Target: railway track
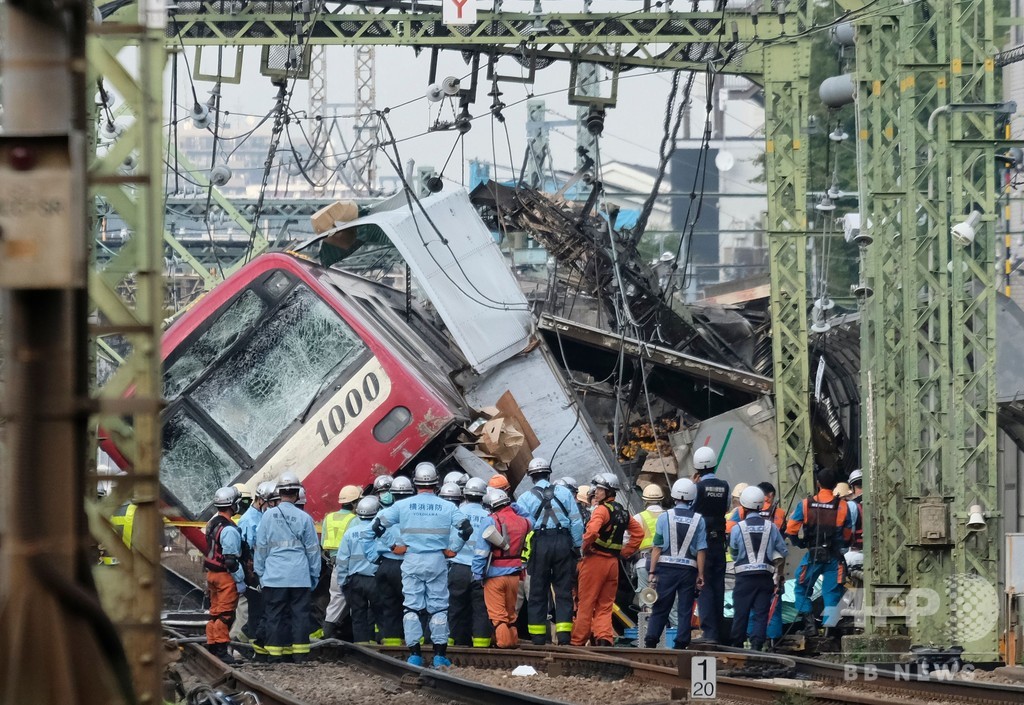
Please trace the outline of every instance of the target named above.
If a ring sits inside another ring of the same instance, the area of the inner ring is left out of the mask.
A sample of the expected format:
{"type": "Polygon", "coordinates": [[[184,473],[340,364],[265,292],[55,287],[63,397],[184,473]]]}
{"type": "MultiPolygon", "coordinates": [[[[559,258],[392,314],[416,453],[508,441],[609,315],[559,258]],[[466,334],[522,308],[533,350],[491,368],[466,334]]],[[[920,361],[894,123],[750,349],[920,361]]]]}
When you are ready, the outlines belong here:
{"type": "MultiPolygon", "coordinates": [[[[899,680],[894,672],[878,670],[873,675],[861,668],[855,674],[845,666],[797,657],[722,648],[713,650],[680,652],[662,649],[646,649],[525,646],[515,650],[449,648],[454,667],[451,673],[406,665],[404,647],[365,647],[331,640],[314,645],[313,653],[322,667],[341,664],[394,685],[396,691],[417,691],[438,700],[489,705],[567,705],[568,701],[475,681],[459,674],[508,671],[526,664],[552,678],[575,677],[601,684],[623,681],[636,684],[637,692],[653,683],[661,686],[656,701],[684,700],[689,692],[691,659],[695,656],[713,655],[718,661],[718,697],[731,701],[774,704],[798,694],[804,701],[832,705],[893,705],[894,700],[903,705],[961,703],[972,705],[1024,704],[1024,688],[955,680],[917,679],[899,680]]],[[[184,644],[182,668],[201,681],[215,686],[256,693],[261,703],[272,705],[308,705],[269,684],[274,675],[227,667],[196,644],[184,644]]],[[[587,693],[579,692],[574,702],[588,702],[587,693]]],[[[296,669],[316,669],[316,665],[289,667],[296,669]]],[[[637,696],[649,704],[653,699],[637,696]]]]}

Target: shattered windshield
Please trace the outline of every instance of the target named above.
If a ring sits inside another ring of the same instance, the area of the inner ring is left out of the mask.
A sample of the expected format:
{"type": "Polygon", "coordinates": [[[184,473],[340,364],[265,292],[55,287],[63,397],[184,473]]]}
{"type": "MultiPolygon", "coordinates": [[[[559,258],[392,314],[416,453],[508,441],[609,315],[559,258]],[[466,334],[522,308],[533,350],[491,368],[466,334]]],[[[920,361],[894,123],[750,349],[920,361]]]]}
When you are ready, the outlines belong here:
{"type": "Polygon", "coordinates": [[[195,421],[182,409],[163,424],[163,451],[161,459],[161,478],[163,483],[192,515],[197,515],[209,505],[216,490],[231,483],[240,471],[240,467],[216,441],[195,421]]]}
{"type": "Polygon", "coordinates": [[[174,400],[204,372],[241,334],[245,333],[266,309],[266,305],[258,295],[251,290],[245,290],[217,319],[201,336],[187,346],[185,350],[164,372],[164,398],[170,401],[174,400]]]}
{"type": "Polygon", "coordinates": [[[299,285],[286,298],[279,309],[259,325],[245,344],[227,358],[189,394],[191,399],[201,408],[252,458],[258,457],[303,411],[322,389],[327,376],[339,376],[367,349],[354,331],[324,302],[305,286],[299,285]]]}

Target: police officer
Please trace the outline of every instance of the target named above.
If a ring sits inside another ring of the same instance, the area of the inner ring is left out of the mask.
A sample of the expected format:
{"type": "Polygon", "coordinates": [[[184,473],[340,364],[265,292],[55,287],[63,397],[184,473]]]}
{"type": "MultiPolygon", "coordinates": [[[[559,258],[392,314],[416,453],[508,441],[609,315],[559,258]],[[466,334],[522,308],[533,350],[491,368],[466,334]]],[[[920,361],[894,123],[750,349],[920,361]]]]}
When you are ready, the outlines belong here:
{"type": "Polygon", "coordinates": [[[589,640],[597,646],[612,646],[614,638],[612,623],[612,612],[618,587],[619,559],[628,560],[637,549],[643,538],[643,528],[615,498],[621,487],[618,477],[611,473],[603,473],[596,482],[598,504],[593,511],[585,530],[582,546],[583,557],[579,565],[578,600],[577,613],[571,636],[571,645],[582,646],[589,640]],[[630,538],[625,542],[627,530],[630,538]]]}
{"type": "MultiPolygon", "coordinates": [[[[403,611],[402,576],[401,569],[405,551],[398,526],[390,526],[380,538],[372,532],[364,532],[364,551],[368,560],[378,566],[375,577],[376,587],[380,602],[380,618],[379,627],[381,642],[384,646],[401,646],[404,642],[402,617],[403,611]],[[397,553],[391,547],[400,547],[401,552],[397,553]]],[[[382,507],[391,506],[397,501],[413,496],[415,492],[411,481],[405,475],[394,478],[387,491],[381,495],[382,507]],[[392,500],[389,504],[383,500],[388,496],[392,500]]]]}
{"type": "Polygon", "coordinates": [[[457,507],[434,494],[438,484],[437,469],[431,462],[417,464],[412,480],[417,489],[416,496],[405,498],[379,513],[372,525],[374,534],[381,538],[389,526],[399,526],[403,546],[393,546],[392,550],[400,549],[405,555],[402,567],[402,590],[404,597],[403,623],[406,643],[410,650],[409,664],[423,666],[420,642],[423,631],[419,615],[425,609],[429,616],[430,636],[434,651],[433,665],[436,669],[452,665],[446,656],[448,633],[447,611],[449,601],[446,558],[453,558],[472,534],[472,525],[457,507]]]}
{"type": "Polygon", "coordinates": [[[294,473],[287,471],[280,476],[277,486],[280,502],[265,512],[257,531],[254,566],[263,587],[265,620],[267,632],[265,645],[272,663],[287,660],[303,662],[309,659],[309,622],[311,590],[317,584],[321,567],[320,547],[312,517],[294,506],[299,494],[300,483],[294,473]]]}
{"type": "Polygon", "coordinates": [[[335,582],[341,586],[351,615],[353,638],[354,643],[372,643],[375,638],[375,626],[379,620],[379,605],[375,577],[377,566],[368,561],[363,550],[363,543],[366,533],[371,531],[371,525],[380,507],[379,499],[372,495],[360,499],[355,508],[355,514],[359,519],[350,524],[340,543],[335,562],[335,582]]]}
{"type": "Polygon", "coordinates": [[[531,491],[520,496],[517,503],[520,514],[530,519],[534,526],[528,565],[530,580],[528,615],[528,628],[533,644],[542,645],[548,640],[548,609],[550,592],[554,590],[556,639],[559,644],[568,645],[571,640],[573,603],[572,594],[576,563],[583,538],[583,523],[574,497],[566,487],[550,484],[551,466],[545,458],[534,458],[529,464],[527,471],[534,485],[531,491]]]}
{"type": "Polygon", "coordinates": [[[473,526],[473,534],[452,560],[449,570],[449,623],[453,643],[458,646],[490,647],[491,643],[491,627],[484,596],[484,589],[481,579],[473,577],[472,566],[475,548],[482,527],[489,519],[489,514],[482,503],[488,488],[482,479],[470,478],[460,493],[457,484],[446,483],[441,490],[440,497],[456,502],[456,497],[462,497],[460,509],[473,526]]]}
{"type": "Polygon", "coordinates": [[[699,590],[698,607],[701,623],[703,642],[718,643],[724,604],[727,535],[725,529],[725,521],[730,505],[729,483],[715,476],[718,455],[711,447],[703,446],[694,451],[693,463],[697,479],[698,494],[692,508],[704,518],[707,534],[707,553],[704,571],[704,587],[699,590]]]}
{"type": "MultiPolygon", "coordinates": [[[[355,504],[360,500],[361,489],[354,485],[346,485],[339,491],[338,500],[340,507],[338,511],[328,514],[323,519],[321,531],[321,546],[328,564],[333,566],[342,540],[348,530],[356,524],[355,504]]],[[[339,624],[346,608],[346,599],[340,585],[337,580],[338,572],[332,571],[330,587],[330,600],[326,608],[324,628],[324,638],[334,638],[338,635],[339,624]]]]}
{"type": "Polygon", "coordinates": [[[698,494],[698,485],[686,478],[681,478],[672,485],[670,494],[676,505],[657,518],[651,557],[650,584],[657,590],[658,596],[653,608],[645,639],[645,647],[652,648],[657,646],[673,606],[677,606],[680,621],[673,648],[686,649],[690,642],[690,625],[692,618],[696,591],[705,585],[704,575],[707,547],[705,519],[692,508],[698,494]]]}
{"type": "Polygon", "coordinates": [[[802,620],[804,636],[817,636],[817,627],[812,610],[811,595],[818,577],[822,576],[822,594],[826,627],[836,626],[840,615],[837,608],[844,592],[845,574],[842,553],[852,536],[853,528],[852,517],[845,501],[834,496],[833,491],[838,481],[834,469],[826,468],[816,472],[817,493],[800,501],[787,522],[786,535],[796,546],[808,549],[797,570],[795,590],[795,607],[802,620]]]}
{"type": "Polygon", "coordinates": [[[747,486],[740,495],[740,506],[746,510],[746,516],[733,527],[730,534],[730,548],[735,561],[736,582],[733,592],[733,603],[734,613],[731,636],[732,646],[742,647],[749,632],[751,650],[760,651],[765,643],[770,604],[777,587],[776,575],[777,569],[788,552],[779,530],[774,524],[759,513],[765,500],[764,492],[758,486],[747,486]]]}
{"type": "Polygon", "coordinates": [[[234,513],[237,499],[235,490],[229,486],[216,490],[213,503],[217,511],[204,528],[208,551],[203,564],[207,572],[207,584],[210,597],[210,615],[206,628],[208,650],[227,664],[233,664],[237,662],[228,651],[230,629],[235,620],[239,594],[245,591],[244,576],[240,559],[242,541],[241,534],[231,517],[234,513]]]}

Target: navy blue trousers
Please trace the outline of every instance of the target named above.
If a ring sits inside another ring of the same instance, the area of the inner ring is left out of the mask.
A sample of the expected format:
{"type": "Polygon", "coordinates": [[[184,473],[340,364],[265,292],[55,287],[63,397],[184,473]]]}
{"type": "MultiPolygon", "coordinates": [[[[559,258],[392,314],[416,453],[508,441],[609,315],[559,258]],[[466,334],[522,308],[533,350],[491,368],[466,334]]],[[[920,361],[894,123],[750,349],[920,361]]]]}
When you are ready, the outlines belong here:
{"type": "MultiPolygon", "coordinates": [[[[704,569],[704,586],[701,590],[698,599],[698,607],[703,639],[710,641],[719,641],[724,604],[726,563],[726,552],[723,540],[709,535],[707,539],[707,548],[704,569]]],[[[682,624],[682,614],[679,620],[682,624]]]]}
{"type": "Polygon", "coordinates": [[[693,613],[696,587],[697,569],[694,567],[660,564],[656,568],[658,598],[653,607],[645,639],[645,646],[652,647],[657,644],[668,621],[668,617],[674,603],[678,600],[678,615],[679,621],[674,648],[681,649],[686,648],[690,642],[690,626],[693,613]]]}
{"type": "Polygon", "coordinates": [[[749,633],[752,650],[760,650],[765,642],[769,609],[775,589],[774,577],[766,573],[758,572],[747,574],[736,574],[733,596],[733,616],[731,642],[733,646],[742,647],[748,635],[748,623],[750,627],[749,633]]]}

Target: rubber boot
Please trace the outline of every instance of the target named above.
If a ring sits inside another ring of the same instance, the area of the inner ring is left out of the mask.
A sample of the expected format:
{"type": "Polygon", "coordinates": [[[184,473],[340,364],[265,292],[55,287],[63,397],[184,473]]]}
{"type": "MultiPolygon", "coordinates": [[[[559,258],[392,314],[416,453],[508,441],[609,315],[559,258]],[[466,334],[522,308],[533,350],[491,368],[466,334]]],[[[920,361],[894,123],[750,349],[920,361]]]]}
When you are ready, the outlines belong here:
{"type": "Polygon", "coordinates": [[[420,667],[424,667],[424,660],[421,652],[421,648],[419,644],[416,644],[410,647],[410,655],[406,661],[411,665],[420,667]]]}
{"type": "Polygon", "coordinates": [[[807,613],[801,614],[802,622],[802,634],[807,637],[816,637],[818,634],[817,626],[813,614],[807,613]]]}
{"type": "Polygon", "coordinates": [[[325,622],[323,629],[323,639],[333,639],[338,638],[338,624],[333,622],[325,622]]]}

